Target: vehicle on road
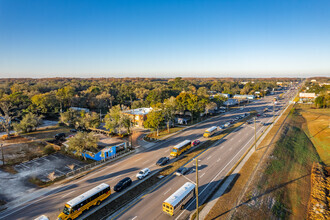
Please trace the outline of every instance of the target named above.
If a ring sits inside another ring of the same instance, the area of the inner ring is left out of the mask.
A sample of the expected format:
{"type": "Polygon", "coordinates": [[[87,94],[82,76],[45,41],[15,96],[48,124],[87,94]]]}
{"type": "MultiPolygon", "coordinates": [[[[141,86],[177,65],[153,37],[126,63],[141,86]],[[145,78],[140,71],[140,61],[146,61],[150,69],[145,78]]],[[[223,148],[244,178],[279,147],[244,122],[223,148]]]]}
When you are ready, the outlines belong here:
{"type": "Polygon", "coordinates": [[[175,173],[175,175],[179,176],[184,175],[188,172],[188,168],[184,167],[180,167],[175,173]]]}
{"type": "Polygon", "coordinates": [[[123,179],[118,182],[114,187],[114,191],[119,192],[126,188],[132,184],[132,182],[131,178],[127,177],[123,179]]]}
{"type": "Polygon", "coordinates": [[[57,134],[53,137],[57,140],[64,140],[66,136],[66,134],[64,133],[59,133],[57,134]]]}
{"type": "Polygon", "coordinates": [[[243,106],[242,108],[241,106],[240,110],[244,110],[243,106]]]}
{"type": "Polygon", "coordinates": [[[170,156],[173,157],[177,157],[181,155],[183,153],[191,148],[191,140],[186,140],[174,146],[171,151],[170,156]]]}
{"type": "Polygon", "coordinates": [[[226,127],[229,127],[231,123],[230,122],[227,122],[227,124],[226,122],[224,126],[226,127]]]}
{"type": "Polygon", "coordinates": [[[145,168],[140,171],[139,172],[136,176],[139,180],[143,179],[145,177],[150,174],[150,169],[149,168],[145,168]]]}
{"type": "Polygon", "coordinates": [[[225,113],[227,111],[223,110],[219,110],[219,113],[225,113]]]}
{"type": "Polygon", "coordinates": [[[172,216],[174,215],[176,211],[181,210],[182,210],[187,203],[195,196],[195,186],[193,183],[187,182],[168,198],[163,202],[163,212],[172,216]]]}
{"type": "Polygon", "coordinates": [[[206,130],[205,131],[203,135],[203,137],[208,138],[213,135],[213,134],[217,132],[218,128],[215,126],[213,126],[211,127],[206,130]]]}
{"type": "Polygon", "coordinates": [[[200,141],[198,139],[192,142],[192,146],[196,146],[200,144],[200,141]]]}
{"type": "Polygon", "coordinates": [[[103,183],[82,194],[73,199],[66,203],[63,210],[60,214],[57,219],[60,220],[65,220],[74,219],[78,217],[80,215],[86,210],[90,208],[91,206],[98,205],[104,200],[108,197],[110,196],[111,192],[110,186],[107,184],[103,183]]]}
{"type": "Polygon", "coordinates": [[[168,163],[170,159],[168,158],[170,157],[161,157],[156,163],[156,165],[161,166],[162,166],[168,163]]]}
{"type": "Polygon", "coordinates": [[[224,129],[226,127],[224,125],[220,125],[219,127],[220,129],[224,129]]]}

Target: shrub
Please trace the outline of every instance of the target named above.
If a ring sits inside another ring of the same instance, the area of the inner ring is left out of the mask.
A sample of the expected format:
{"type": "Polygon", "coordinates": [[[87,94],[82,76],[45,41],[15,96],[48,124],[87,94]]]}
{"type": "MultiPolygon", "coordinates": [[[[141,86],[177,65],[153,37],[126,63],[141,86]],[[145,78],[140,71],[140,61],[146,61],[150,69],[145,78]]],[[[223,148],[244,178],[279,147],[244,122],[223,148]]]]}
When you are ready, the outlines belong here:
{"type": "Polygon", "coordinates": [[[54,153],[56,151],[53,146],[49,144],[48,146],[47,144],[43,150],[44,153],[48,155],[54,153]]]}

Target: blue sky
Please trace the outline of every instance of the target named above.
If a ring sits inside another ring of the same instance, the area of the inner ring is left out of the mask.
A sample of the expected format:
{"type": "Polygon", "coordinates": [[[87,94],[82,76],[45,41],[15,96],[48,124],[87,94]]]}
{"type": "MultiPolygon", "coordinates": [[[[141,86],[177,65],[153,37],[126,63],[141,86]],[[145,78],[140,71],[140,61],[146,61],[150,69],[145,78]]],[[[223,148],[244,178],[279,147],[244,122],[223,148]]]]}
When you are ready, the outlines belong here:
{"type": "Polygon", "coordinates": [[[321,76],[330,76],[330,0],[203,0],[115,0],[111,1],[59,0],[0,0],[0,77],[137,77],[174,77],[178,76],[189,77],[232,77],[321,76]]]}

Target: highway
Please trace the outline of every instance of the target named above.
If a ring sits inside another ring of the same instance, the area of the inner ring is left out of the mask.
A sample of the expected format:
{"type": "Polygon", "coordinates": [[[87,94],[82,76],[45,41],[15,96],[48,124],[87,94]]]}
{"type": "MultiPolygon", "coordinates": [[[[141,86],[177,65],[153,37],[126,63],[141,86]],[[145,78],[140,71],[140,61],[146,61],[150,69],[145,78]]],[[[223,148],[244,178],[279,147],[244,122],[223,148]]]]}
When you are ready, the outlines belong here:
{"type": "MultiPolygon", "coordinates": [[[[222,180],[239,159],[254,142],[254,125],[246,123],[232,132],[223,139],[219,141],[198,157],[199,163],[198,173],[199,179],[199,201],[209,195],[208,193],[218,182],[222,180]]],[[[195,182],[196,170],[194,169],[195,165],[195,161],[191,161],[186,167],[190,168],[190,172],[186,176],[189,180],[181,176],[172,175],[167,181],[147,195],[141,198],[133,204],[128,206],[124,211],[112,215],[110,219],[116,218],[119,219],[132,219],[136,220],[141,219],[187,219],[189,216],[196,208],[196,203],[195,199],[190,201],[183,211],[180,211],[172,217],[163,212],[162,211],[162,204],[167,198],[184,184],[190,180],[195,182]]],[[[273,112],[269,111],[262,116],[258,118],[257,129],[257,137],[267,128],[261,123],[271,123],[273,119],[273,112]]],[[[291,91],[289,95],[277,104],[276,114],[279,114],[279,105],[283,110],[294,93],[291,91]]],[[[269,103],[270,99],[267,99],[267,104],[257,107],[257,110],[262,110],[266,107],[271,110],[272,110],[273,105],[269,103]]],[[[261,103],[266,100],[259,102],[261,103]]]]}
{"type": "MultiPolygon", "coordinates": [[[[102,183],[106,183],[110,185],[113,193],[105,202],[110,200],[119,193],[113,192],[113,186],[120,180],[125,177],[131,177],[133,181],[132,187],[138,181],[135,177],[136,173],[143,168],[149,167],[153,173],[159,168],[155,164],[158,159],[163,156],[169,156],[172,146],[186,139],[194,140],[199,139],[203,141],[202,135],[205,129],[223,124],[239,114],[253,110],[263,110],[265,106],[270,104],[274,96],[268,96],[260,100],[251,103],[242,110],[237,109],[224,114],[220,117],[215,117],[208,121],[179,133],[157,144],[151,149],[146,150],[137,154],[133,154],[114,163],[103,167],[81,178],[59,186],[54,186],[47,188],[47,193],[21,205],[12,208],[0,213],[0,219],[33,219],[43,214],[47,216],[51,219],[55,219],[62,209],[65,203],[73,198],[102,183]]],[[[201,197],[204,191],[217,181],[219,181],[245,151],[252,141],[253,125],[245,125],[239,128],[226,137],[220,144],[210,149],[200,156],[201,164],[200,169],[201,197]],[[214,173],[219,173],[215,177],[214,173]]],[[[169,218],[161,213],[161,205],[163,200],[187,181],[182,178],[176,177],[171,179],[165,185],[146,197],[140,202],[126,211],[121,217],[121,219],[128,219],[136,217],[139,219],[149,219],[159,218],[169,218]]],[[[183,217],[195,208],[193,205],[180,215],[183,217]]],[[[193,172],[186,177],[193,179],[195,174],[193,172]]],[[[265,121],[270,120],[271,116],[260,120],[265,121]]],[[[257,130],[261,131],[261,126],[259,125],[257,130]]]]}

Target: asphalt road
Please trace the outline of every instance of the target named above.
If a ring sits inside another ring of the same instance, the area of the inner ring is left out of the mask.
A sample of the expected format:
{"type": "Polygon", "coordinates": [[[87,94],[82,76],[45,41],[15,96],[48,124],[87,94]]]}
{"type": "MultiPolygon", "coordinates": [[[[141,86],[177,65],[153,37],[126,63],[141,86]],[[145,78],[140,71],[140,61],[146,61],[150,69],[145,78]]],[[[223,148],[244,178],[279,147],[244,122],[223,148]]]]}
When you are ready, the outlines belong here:
{"type": "MultiPolygon", "coordinates": [[[[0,213],[0,219],[33,219],[43,214],[47,216],[51,219],[55,219],[62,209],[65,203],[75,197],[102,183],[106,183],[110,185],[113,192],[113,187],[117,182],[125,177],[131,177],[133,181],[133,185],[138,181],[135,177],[136,173],[140,170],[147,167],[153,172],[159,168],[155,164],[158,159],[163,156],[169,156],[170,150],[174,145],[186,139],[198,139],[203,140],[202,135],[206,128],[223,124],[239,114],[257,109],[260,110],[264,109],[266,104],[271,102],[273,96],[269,96],[265,98],[249,104],[243,111],[237,110],[229,112],[220,117],[215,117],[208,121],[186,130],[173,136],[168,139],[163,141],[156,145],[151,149],[129,156],[118,161],[113,164],[108,165],[87,175],[80,179],[75,180],[63,185],[50,187],[46,189],[46,193],[30,201],[0,213]]],[[[248,147],[247,138],[253,130],[250,126],[245,126],[240,129],[246,129],[247,134],[241,132],[240,136],[238,135],[239,131],[234,132],[227,137],[223,144],[208,151],[201,156],[202,163],[201,164],[204,168],[200,171],[201,185],[200,191],[203,191],[203,183],[206,186],[208,182],[218,181],[217,178],[221,178],[223,173],[230,168],[235,163],[236,159],[232,159],[234,154],[238,155],[234,157],[239,159],[239,155],[244,153],[242,146],[248,147]],[[224,169],[213,181],[212,175],[214,169],[224,169]],[[206,159],[211,155],[211,159],[206,159]],[[228,164],[229,160],[233,160],[228,164]],[[227,143],[233,143],[228,145],[227,143]]],[[[147,210],[151,210],[150,216],[157,216],[161,214],[161,204],[164,198],[172,193],[186,181],[182,178],[173,178],[175,182],[170,184],[172,186],[166,186],[159,189],[163,196],[156,197],[154,203],[146,202],[152,205],[137,212],[140,219],[147,216],[147,210]],[[165,196],[163,190],[167,191],[171,189],[165,196]]],[[[137,216],[134,211],[136,206],[128,210],[122,218],[132,215],[137,216]]],[[[118,193],[114,192],[105,202],[113,197],[118,193]]],[[[193,178],[194,173],[192,173],[186,177],[193,178]]],[[[137,203],[139,205],[144,203],[137,203]]]]}
{"type": "MultiPolygon", "coordinates": [[[[243,126],[239,127],[199,156],[198,157],[199,163],[198,173],[199,179],[199,198],[200,202],[204,198],[209,195],[209,190],[216,186],[217,183],[222,180],[229,171],[246,151],[254,142],[254,124],[244,124],[243,126]]],[[[126,209],[111,216],[111,218],[136,220],[141,219],[187,219],[191,212],[195,211],[196,205],[196,200],[194,199],[190,201],[183,211],[179,211],[172,217],[162,212],[162,203],[173,193],[185,183],[190,180],[195,182],[196,173],[194,160],[185,166],[190,168],[190,172],[185,177],[172,175],[169,179],[158,188],[153,191],[126,208],[126,209]]],[[[269,111],[262,116],[258,118],[257,129],[257,137],[267,128],[261,123],[271,123],[273,119],[273,112],[269,111]]],[[[279,114],[279,110],[283,110],[291,97],[290,95],[278,103],[275,114],[279,114]]],[[[273,105],[269,103],[270,99],[266,101],[260,101],[260,104],[262,103],[267,105],[268,109],[272,110],[273,105]]],[[[265,105],[259,105],[256,110],[261,111],[266,107],[265,105]]]]}

